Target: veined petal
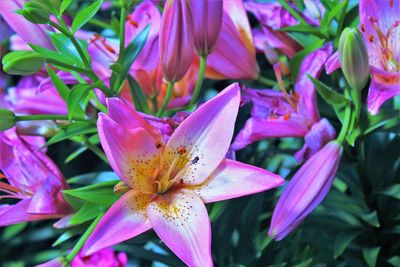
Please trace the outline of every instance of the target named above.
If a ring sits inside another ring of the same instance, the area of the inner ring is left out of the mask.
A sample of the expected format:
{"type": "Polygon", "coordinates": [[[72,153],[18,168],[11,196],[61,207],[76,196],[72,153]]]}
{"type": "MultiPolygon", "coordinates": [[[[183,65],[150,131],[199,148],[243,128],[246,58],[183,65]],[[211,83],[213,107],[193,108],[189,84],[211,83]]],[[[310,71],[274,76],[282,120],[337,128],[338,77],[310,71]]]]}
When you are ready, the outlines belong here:
{"type": "Polygon", "coordinates": [[[163,167],[168,168],[177,157],[182,164],[177,168],[183,168],[190,160],[197,159],[197,164],[193,164],[185,169],[185,173],[182,177],[185,183],[194,185],[199,184],[205,180],[217,167],[225,156],[230,144],[233,134],[235,121],[237,116],[240,100],[239,86],[235,83],[227,88],[211,100],[207,102],[194,112],[186,119],[182,123],[176,130],[171,137],[165,149],[163,159],[163,167]]]}
{"type": "Polygon", "coordinates": [[[146,205],[150,202],[150,195],[145,195],[131,190],[126,193],[108,210],[86,242],[81,253],[84,255],[89,255],[106,247],[119,243],[136,236],[152,228],[145,214],[146,205]]]}
{"type": "Polygon", "coordinates": [[[204,182],[201,185],[191,188],[195,192],[207,203],[215,202],[261,192],[278,186],[284,183],[284,181],[280,176],[260,168],[229,159],[225,159],[218,167],[212,175],[204,182]]]}
{"type": "Polygon", "coordinates": [[[400,83],[387,84],[377,81],[377,79],[373,78],[370,85],[369,90],[367,101],[368,110],[369,110],[371,114],[376,115],[379,111],[380,108],[383,103],[391,98],[395,97],[396,95],[400,95],[400,83]]]}
{"type": "Polygon", "coordinates": [[[202,267],[213,266],[211,254],[211,227],[206,208],[202,200],[196,194],[186,191],[183,191],[175,193],[169,194],[166,197],[160,196],[147,206],[147,215],[154,230],[164,243],[187,265],[193,267],[202,267]]]}
{"type": "Polygon", "coordinates": [[[132,129],[127,128],[122,126],[111,119],[106,114],[100,113],[98,121],[98,130],[102,146],[110,162],[110,165],[120,178],[132,188],[144,192],[153,192],[152,184],[149,179],[154,176],[154,171],[158,165],[161,146],[146,129],[139,127],[132,129]]]}
{"type": "Polygon", "coordinates": [[[334,53],[326,60],[325,65],[326,72],[328,75],[332,73],[339,68],[340,68],[340,63],[339,52],[337,51],[334,53]]]}

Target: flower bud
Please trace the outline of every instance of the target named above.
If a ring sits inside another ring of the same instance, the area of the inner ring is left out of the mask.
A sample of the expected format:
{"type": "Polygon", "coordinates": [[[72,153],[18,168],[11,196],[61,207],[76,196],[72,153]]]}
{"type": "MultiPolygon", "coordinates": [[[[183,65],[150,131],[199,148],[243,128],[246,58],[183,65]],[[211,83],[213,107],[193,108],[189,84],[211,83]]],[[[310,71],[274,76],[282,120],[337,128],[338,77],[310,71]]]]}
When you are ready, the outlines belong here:
{"type": "Polygon", "coordinates": [[[16,123],[16,119],[15,115],[12,111],[5,109],[0,109],[0,131],[4,131],[13,127],[16,123]]]}
{"type": "Polygon", "coordinates": [[[363,89],[368,80],[369,75],[370,71],[369,66],[369,62],[367,49],[363,38],[360,32],[355,28],[345,28],[340,37],[339,44],[339,51],[341,67],[345,77],[347,81],[351,87],[360,91],[363,89]]]}
{"type": "Polygon", "coordinates": [[[14,51],[9,53],[4,56],[2,62],[3,66],[3,70],[7,73],[15,75],[29,75],[33,74],[38,71],[43,67],[45,61],[43,57],[39,54],[35,52],[31,51],[14,51]]]}
{"type": "Polygon", "coordinates": [[[164,12],[162,16],[162,20],[159,43],[160,49],[160,59],[163,71],[164,78],[168,81],[175,82],[182,79],[192,63],[194,51],[194,46],[193,25],[190,7],[187,0],[168,0],[165,5],[164,12]]]}
{"type": "Polygon", "coordinates": [[[17,12],[17,13],[22,15],[25,19],[33,23],[38,24],[46,24],[49,22],[50,18],[50,11],[47,5],[46,4],[39,1],[35,1],[31,2],[28,2],[24,3],[23,9],[18,11],[17,12]]]}
{"type": "Polygon", "coordinates": [[[338,168],[343,150],[341,144],[336,140],[330,142],[326,145],[318,152],[313,156],[298,170],[284,190],[273,212],[269,234],[272,237],[277,240],[281,240],[300,224],[303,219],[325,198],[330,189],[338,168]]]}
{"type": "Polygon", "coordinates": [[[199,55],[208,55],[212,50],[218,38],[221,28],[222,24],[223,10],[223,1],[219,0],[207,1],[191,0],[191,4],[194,30],[194,37],[195,47],[199,55]]]}

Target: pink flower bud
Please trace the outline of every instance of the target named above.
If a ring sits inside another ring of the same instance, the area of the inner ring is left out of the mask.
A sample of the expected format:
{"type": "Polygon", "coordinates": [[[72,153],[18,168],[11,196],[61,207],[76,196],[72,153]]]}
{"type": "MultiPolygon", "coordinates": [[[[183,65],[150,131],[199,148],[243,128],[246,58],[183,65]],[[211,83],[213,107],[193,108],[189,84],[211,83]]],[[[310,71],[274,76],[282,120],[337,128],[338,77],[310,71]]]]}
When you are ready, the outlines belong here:
{"type": "Polygon", "coordinates": [[[326,196],[330,189],[339,165],[342,153],[342,145],[337,141],[332,141],[308,160],[297,172],[284,190],[273,212],[269,235],[277,240],[281,240],[293,230],[326,196]]]}
{"type": "Polygon", "coordinates": [[[222,24],[223,10],[223,1],[221,0],[207,1],[191,0],[191,4],[193,20],[194,32],[194,37],[195,47],[199,55],[208,55],[212,50],[218,38],[221,28],[222,24]]]}
{"type": "Polygon", "coordinates": [[[193,26],[192,17],[189,4],[187,0],[168,0],[165,5],[164,12],[162,16],[162,20],[159,43],[160,47],[160,58],[164,76],[166,80],[175,82],[181,80],[189,68],[192,62],[194,53],[193,49],[194,45],[193,26]]]}

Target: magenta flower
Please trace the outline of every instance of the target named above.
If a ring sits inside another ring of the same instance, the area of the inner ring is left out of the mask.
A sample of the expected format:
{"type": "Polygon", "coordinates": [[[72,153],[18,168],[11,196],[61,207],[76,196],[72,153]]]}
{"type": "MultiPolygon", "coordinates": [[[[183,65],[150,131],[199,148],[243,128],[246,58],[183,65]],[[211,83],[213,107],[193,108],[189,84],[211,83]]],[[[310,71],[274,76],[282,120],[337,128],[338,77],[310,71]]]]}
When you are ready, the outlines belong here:
{"type": "Polygon", "coordinates": [[[73,259],[71,263],[71,267],[82,267],[91,266],[112,267],[125,267],[127,264],[127,256],[125,252],[117,252],[110,248],[105,248],[89,256],[84,256],[79,254],[73,259]]]}
{"type": "Polygon", "coordinates": [[[150,125],[136,112],[124,104],[121,100],[114,98],[108,99],[109,114],[100,114],[98,124],[101,143],[113,169],[130,189],[109,209],[83,247],[84,255],[91,254],[101,249],[134,237],[152,228],[169,248],[189,266],[212,266],[211,249],[211,226],[204,203],[219,201],[263,191],[280,185],[283,181],[280,177],[259,168],[230,160],[224,159],[232,137],[240,100],[238,84],[234,84],[203,105],[180,124],[167,143],[154,127],[150,125]]]}
{"type": "Polygon", "coordinates": [[[309,74],[314,77],[318,77],[326,60],[332,51],[332,46],[329,44],[322,48],[318,49],[310,54],[303,60],[293,94],[288,94],[285,89],[281,92],[267,89],[265,90],[245,89],[244,94],[244,99],[253,103],[250,120],[249,118],[244,127],[238,134],[232,147],[235,151],[241,149],[255,141],[275,137],[305,137],[306,142],[301,151],[296,154],[299,161],[309,157],[317,151],[335,136],[335,130],[326,119],[320,119],[316,101],[316,92],[311,80],[306,76],[309,74]]]}
{"type": "Polygon", "coordinates": [[[223,1],[223,10],[222,27],[216,44],[212,53],[208,56],[207,63],[206,77],[213,79],[257,79],[259,72],[259,68],[256,59],[255,50],[249,22],[246,12],[243,5],[242,0],[238,0],[236,1],[223,1]]]}
{"type": "Polygon", "coordinates": [[[223,0],[205,1],[191,0],[191,4],[193,20],[194,30],[194,36],[195,46],[197,51],[199,55],[208,55],[212,50],[218,38],[221,28],[222,24],[223,10],[223,0]]]}
{"type": "Polygon", "coordinates": [[[19,203],[12,205],[0,204],[0,226],[4,226],[22,222],[64,217],[72,210],[62,197],[61,190],[69,188],[60,171],[51,159],[46,156],[39,148],[44,143],[40,137],[22,137],[17,134],[15,128],[0,133],[0,168],[3,174],[0,178],[6,179],[8,183],[0,181],[0,190],[7,194],[0,197],[0,198],[9,198],[20,199],[19,203]]]}
{"type": "Polygon", "coordinates": [[[400,4],[399,0],[384,1],[360,0],[360,29],[367,43],[372,79],[367,100],[368,110],[373,114],[377,114],[382,104],[389,99],[400,94],[400,4]]]}
{"type": "Polygon", "coordinates": [[[194,54],[194,45],[193,24],[191,10],[188,1],[184,0],[168,0],[165,4],[163,13],[159,40],[160,58],[165,80],[175,82],[181,80],[189,68],[192,62],[194,54]]]}
{"type": "Polygon", "coordinates": [[[1,16],[13,30],[27,42],[45,47],[50,49],[54,48],[46,31],[46,27],[42,25],[34,24],[26,20],[23,16],[16,13],[15,11],[21,9],[25,0],[9,0],[5,1],[0,1],[0,14],[1,16]]]}
{"type": "Polygon", "coordinates": [[[277,240],[281,240],[293,230],[326,196],[330,189],[339,165],[342,153],[342,145],[337,141],[331,141],[317,153],[308,160],[305,163],[295,174],[284,190],[273,212],[269,234],[273,238],[277,240]]]}

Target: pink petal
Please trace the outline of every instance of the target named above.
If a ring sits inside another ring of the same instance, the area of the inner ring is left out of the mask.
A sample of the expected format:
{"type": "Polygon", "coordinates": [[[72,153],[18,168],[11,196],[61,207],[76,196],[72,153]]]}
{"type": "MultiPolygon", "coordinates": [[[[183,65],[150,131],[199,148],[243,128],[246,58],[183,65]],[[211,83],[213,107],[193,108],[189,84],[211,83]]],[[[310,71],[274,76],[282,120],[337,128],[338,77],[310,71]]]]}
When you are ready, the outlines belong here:
{"type": "Polygon", "coordinates": [[[149,200],[149,195],[145,195],[131,190],[126,193],[108,210],[86,242],[82,250],[82,255],[89,255],[106,247],[119,243],[136,236],[150,229],[152,227],[146,217],[145,210],[147,204],[149,200]]]}
{"type": "Polygon", "coordinates": [[[187,191],[182,191],[177,193],[159,197],[147,207],[147,213],[150,223],[157,234],[161,239],[183,262],[189,266],[203,266],[201,267],[213,266],[211,254],[211,227],[207,212],[203,202],[197,195],[187,191]]]}
{"type": "Polygon", "coordinates": [[[193,164],[187,168],[183,177],[184,182],[188,184],[198,184],[204,181],[217,167],[225,156],[230,144],[233,134],[235,122],[237,115],[240,102],[240,98],[239,85],[236,83],[227,88],[215,97],[203,105],[190,115],[176,130],[171,137],[164,152],[164,162],[166,166],[170,166],[173,161],[178,157],[187,162],[198,157],[198,164],[193,164]],[[179,147],[183,147],[187,152],[183,154],[179,154],[179,147]]]}
{"type": "Polygon", "coordinates": [[[328,75],[330,74],[341,67],[340,64],[340,60],[338,51],[337,51],[331,55],[327,60],[325,63],[326,72],[328,75]]]}
{"type": "Polygon", "coordinates": [[[206,203],[215,202],[261,192],[278,186],[284,183],[284,181],[280,176],[260,168],[242,163],[234,160],[225,159],[218,167],[212,175],[203,183],[193,189],[206,203]]]}
{"type": "Polygon", "coordinates": [[[151,192],[153,188],[148,178],[152,176],[156,167],[158,166],[161,146],[145,128],[139,127],[133,129],[124,127],[111,119],[110,117],[100,112],[98,123],[98,128],[101,144],[113,169],[121,179],[131,187],[144,192],[151,192]]]}
{"type": "Polygon", "coordinates": [[[399,83],[387,84],[379,82],[377,79],[373,78],[370,85],[369,90],[368,98],[367,99],[368,110],[369,110],[371,114],[376,115],[379,111],[380,108],[383,103],[391,98],[395,97],[396,95],[400,95],[400,80],[399,83]]]}

